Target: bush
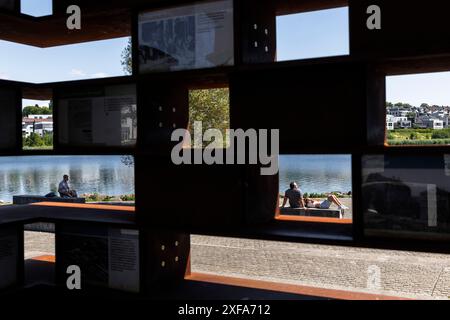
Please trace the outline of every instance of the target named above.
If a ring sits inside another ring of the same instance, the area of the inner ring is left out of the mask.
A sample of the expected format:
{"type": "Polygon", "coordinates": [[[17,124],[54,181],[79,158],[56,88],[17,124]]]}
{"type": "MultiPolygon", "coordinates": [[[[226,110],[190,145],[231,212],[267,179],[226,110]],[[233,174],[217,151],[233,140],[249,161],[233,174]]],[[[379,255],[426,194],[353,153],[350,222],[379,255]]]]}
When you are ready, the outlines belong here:
{"type": "Polygon", "coordinates": [[[38,147],[52,147],[53,145],[53,136],[54,135],[46,133],[42,138],[40,135],[33,132],[28,137],[24,138],[23,143],[25,147],[31,147],[29,148],[38,147]]]}
{"type": "Polygon", "coordinates": [[[34,133],[31,133],[29,137],[25,138],[24,143],[25,146],[30,147],[39,147],[44,145],[44,141],[41,136],[33,132],[34,133]]]}
{"type": "Polygon", "coordinates": [[[438,130],[440,131],[435,131],[432,135],[432,139],[446,139],[450,138],[450,135],[448,131],[444,131],[443,129],[442,131],[438,130]]]}
{"type": "Polygon", "coordinates": [[[43,142],[45,146],[53,146],[53,134],[50,134],[48,133],[44,135],[42,139],[43,139],[43,142]]]}
{"type": "Polygon", "coordinates": [[[431,140],[390,140],[388,141],[388,145],[392,146],[413,145],[450,145],[450,139],[435,139],[431,140]]]}
{"type": "Polygon", "coordinates": [[[90,202],[96,202],[100,201],[100,197],[98,193],[93,193],[95,194],[90,194],[86,196],[86,200],[90,202]]]}
{"type": "Polygon", "coordinates": [[[105,196],[102,200],[102,201],[109,202],[114,200],[114,197],[112,196],[105,196]]]}
{"type": "Polygon", "coordinates": [[[120,199],[123,201],[135,201],[135,195],[133,194],[129,194],[131,195],[124,195],[120,196],[120,199]]]}

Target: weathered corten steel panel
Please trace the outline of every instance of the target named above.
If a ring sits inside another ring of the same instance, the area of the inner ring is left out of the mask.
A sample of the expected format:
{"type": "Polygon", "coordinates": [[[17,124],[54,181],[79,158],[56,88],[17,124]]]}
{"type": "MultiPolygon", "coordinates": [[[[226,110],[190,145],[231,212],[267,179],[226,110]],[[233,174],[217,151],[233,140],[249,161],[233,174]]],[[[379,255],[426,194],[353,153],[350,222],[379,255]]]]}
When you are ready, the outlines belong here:
{"type": "Polygon", "coordinates": [[[183,165],[179,166],[173,165],[169,157],[150,157],[142,155],[136,157],[136,182],[137,216],[138,222],[150,227],[189,230],[201,229],[205,230],[228,229],[241,226],[244,218],[244,199],[243,168],[239,166],[230,166],[216,165],[212,166],[200,165],[183,165]]]}
{"type": "Polygon", "coordinates": [[[364,65],[353,63],[333,63],[325,65],[292,67],[237,73],[230,82],[232,98],[232,126],[241,128],[274,129],[280,129],[280,153],[301,153],[311,149],[336,150],[359,147],[366,143],[365,123],[366,91],[366,81],[367,73],[364,65]]]}
{"type": "Polygon", "coordinates": [[[170,154],[170,151],[175,143],[171,143],[171,136],[173,131],[177,128],[188,128],[189,116],[189,110],[188,87],[177,81],[140,81],[138,85],[138,148],[143,152],[150,154],[170,154]]]}
{"type": "Polygon", "coordinates": [[[350,0],[351,51],[354,56],[375,57],[388,57],[413,56],[431,54],[450,53],[450,28],[448,27],[449,7],[448,3],[444,1],[432,0],[425,2],[413,2],[406,0],[398,0],[394,1],[386,0],[350,0]],[[381,30],[369,30],[366,25],[369,16],[366,9],[372,5],[378,5],[381,10],[381,30]]]}

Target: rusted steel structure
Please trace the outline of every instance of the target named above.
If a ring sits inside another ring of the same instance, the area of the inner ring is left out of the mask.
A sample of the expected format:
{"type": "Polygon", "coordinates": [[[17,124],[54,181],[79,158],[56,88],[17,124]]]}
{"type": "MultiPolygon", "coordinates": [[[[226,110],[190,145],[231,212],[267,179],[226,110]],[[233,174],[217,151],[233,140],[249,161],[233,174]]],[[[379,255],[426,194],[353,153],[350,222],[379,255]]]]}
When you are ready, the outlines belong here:
{"type": "MultiPolygon", "coordinates": [[[[232,13],[232,28],[226,30],[231,40],[231,61],[215,66],[148,72],[144,65],[154,52],[143,49],[140,25],[145,13],[181,8],[192,5],[193,1],[147,0],[109,1],[53,0],[53,15],[37,18],[21,14],[18,2],[0,1],[0,39],[44,48],[54,46],[127,36],[132,36],[133,74],[129,76],[100,79],[38,84],[1,80],[0,156],[20,155],[88,155],[127,154],[135,157],[136,216],[126,218],[124,226],[139,233],[139,279],[141,292],[172,282],[181,285],[189,265],[189,234],[203,234],[394,249],[448,252],[450,236],[450,149],[446,146],[391,147],[386,145],[385,76],[450,70],[450,28],[447,22],[448,11],[442,1],[431,0],[424,6],[405,1],[372,0],[224,0],[232,13]],[[226,87],[230,88],[230,128],[235,129],[280,129],[280,154],[347,154],[352,155],[353,220],[336,223],[331,219],[280,218],[278,210],[278,176],[260,176],[261,165],[174,165],[171,160],[171,134],[175,128],[187,128],[189,124],[189,89],[226,87]],[[100,144],[73,142],[62,135],[71,122],[62,124],[63,100],[73,97],[106,96],[123,85],[134,90],[137,104],[137,141],[133,144],[100,144]],[[337,7],[349,7],[350,53],[345,56],[276,62],[276,16],[337,7]],[[51,151],[22,151],[21,98],[53,99],[55,124],[54,147],[51,151]],[[405,182],[434,186],[436,200],[432,208],[421,205],[430,197],[416,198],[405,182]],[[82,9],[82,30],[66,29],[67,7],[76,4],[82,9]],[[367,29],[367,7],[376,4],[382,9],[382,29],[376,30],[367,29]],[[381,175],[386,169],[401,173],[398,182],[367,175],[369,169],[381,175]],[[320,115],[321,126],[305,120],[320,115]],[[401,201],[405,210],[397,207],[394,201],[401,201]]],[[[56,222],[57,255],[56,260],[58,279],[64,276],[67,242],[65,235],[71,227],[81,230],[91,225],[120,225],[120,216],[113,218],[104,213],[77,221],[76,214],[64,219],[64,208],[61,217],[44,215],[35,205],[18,208],[0,208],[0,221],[10,233],[31,219],[56,222]],[[18,220],[8,220],[14,212],[24,212],[18,220]]],[[[195,1],[199,6],[219,1],[195,1]]]]}

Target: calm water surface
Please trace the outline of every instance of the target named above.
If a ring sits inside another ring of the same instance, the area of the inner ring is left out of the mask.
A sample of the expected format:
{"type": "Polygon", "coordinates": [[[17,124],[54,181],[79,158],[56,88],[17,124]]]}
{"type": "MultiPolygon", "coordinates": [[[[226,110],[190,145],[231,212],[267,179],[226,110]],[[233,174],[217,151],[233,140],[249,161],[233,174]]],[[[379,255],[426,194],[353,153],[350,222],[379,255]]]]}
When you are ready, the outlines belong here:
{"type": "Polygon", "coordinates": [[[344,192],[348,192],[352,190],[351,155],[329,155],[325,156],[321,155],[284,155],[280,157],[280,192],[282,193],[289,188],[290,181],[296,181],[300,186],[303,192],[314,193],[324,193],[336,191],[344,192]]]}
{"type": "MultiPolygon", "coordinates": [[[[135,192],[134,187],[134,168],[123,164],[120,156],[33,156],[31,157],[0,157],[0,200],[11,202],[13,195],[24,194],[31,194],[44,195],[56,189],[64,174],[68,174],[71,178],[71,185],[79,194],[96,192],[100,194],[113,195],[131,194],[135,192]]],[[[288,188],[291,181],[297,181],[304,192],[313,193],[321,193],[335,191],[347,192],[352,190],[351,183],[351,156],[343,155],[324,156],[320,155],[303,155],[299,156],[283,155],[280,159],[280,192],[284,192],[288,188]]]]}
{"type": "Polygon", "coordinates": [[[44,195],[56,189],[64,174],[69,174],[71,187],[76,190],[79,194],[96,192],[100,194],[113,195],[134,194],[134,168],[123,164],[120,156],[31,156],[29,157],[4,157],[0,158],[0,200],[11,202],[13,195],[25,194],[44,195]]]}

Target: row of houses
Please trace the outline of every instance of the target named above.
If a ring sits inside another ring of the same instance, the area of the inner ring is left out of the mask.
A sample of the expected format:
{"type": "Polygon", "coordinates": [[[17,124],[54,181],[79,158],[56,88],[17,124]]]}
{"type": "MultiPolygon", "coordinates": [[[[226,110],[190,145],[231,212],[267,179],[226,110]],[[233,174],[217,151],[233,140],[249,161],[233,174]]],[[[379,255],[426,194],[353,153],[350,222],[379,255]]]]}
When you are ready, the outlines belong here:
{"type": "Polygon", "coordinates": [[[30,115],[22,119],[22,137],[29,137],[33,133],[35,133],[42,137],[47,134],[53,134],[53,115],[30,115]]]}
{"type": "Polygon", "coordinates": [[[440,130],[445,128],[449,128],[450,107],[428,106],[415,107],[412,106],[408,107],[388,107],[387,109],[386,124],[387,130],[417,128],[440,130]]]}

